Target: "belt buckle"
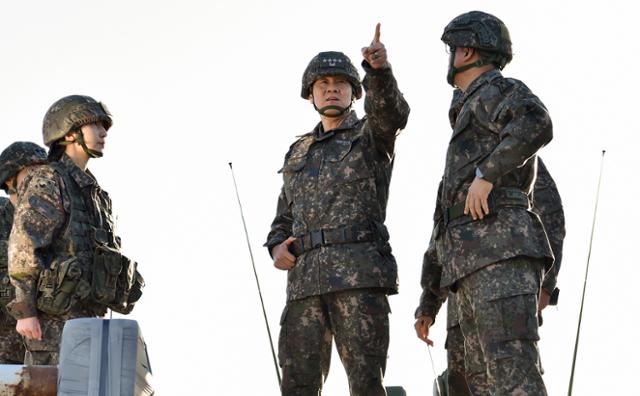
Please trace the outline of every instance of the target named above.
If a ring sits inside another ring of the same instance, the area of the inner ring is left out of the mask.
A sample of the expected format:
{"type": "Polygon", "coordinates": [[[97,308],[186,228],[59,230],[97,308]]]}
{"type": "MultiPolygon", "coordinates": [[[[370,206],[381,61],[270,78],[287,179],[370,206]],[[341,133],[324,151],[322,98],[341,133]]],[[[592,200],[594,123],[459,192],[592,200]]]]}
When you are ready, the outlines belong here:
{"type": "Polygon", "coordinates": [[[310,232],[309,237],[310,235],[311,248],[313,249],[321,247],[324,243],[324,238],[323,231],[321,230],[314,230],[310,232]]]}

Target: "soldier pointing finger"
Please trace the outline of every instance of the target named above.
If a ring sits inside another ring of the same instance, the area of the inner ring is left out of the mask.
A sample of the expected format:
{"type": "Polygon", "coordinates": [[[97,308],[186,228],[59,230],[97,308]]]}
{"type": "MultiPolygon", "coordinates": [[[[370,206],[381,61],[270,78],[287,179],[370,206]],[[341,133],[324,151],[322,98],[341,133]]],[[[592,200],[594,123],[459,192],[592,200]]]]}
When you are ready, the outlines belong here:
{"type": "Polygon", "coordinates": [[[287,303],[282,315],[279,348],[280,363],[283,370],[282,395],[318,395],[328,373],[333,338],[347,373],[351,395],[381,396],[386,394],[382,385],[389,339],[389,306],[386,295],[397,293],[397,267],[388,241],[389,235],[384,224],[397,134],[406,125],[409,108],[398,88],[387,58],[385,47],[380,41],[380,27],[378,23],[372,44],[362,50],[365,79],[361,82],[356,68],[343,52],[321,52],[312,59],[303,75],[301,97],[310,102],[319,115],[320,121],[312,130],[293,143],[285,157],[282,169],[283,185],[278,201],[277,211],[265,244],[272,255],[275,267],[287,271],[287,303]],[[351,107],[363,94],[366,89],[365,105],[366,117],[359,119],[351,107]]]}

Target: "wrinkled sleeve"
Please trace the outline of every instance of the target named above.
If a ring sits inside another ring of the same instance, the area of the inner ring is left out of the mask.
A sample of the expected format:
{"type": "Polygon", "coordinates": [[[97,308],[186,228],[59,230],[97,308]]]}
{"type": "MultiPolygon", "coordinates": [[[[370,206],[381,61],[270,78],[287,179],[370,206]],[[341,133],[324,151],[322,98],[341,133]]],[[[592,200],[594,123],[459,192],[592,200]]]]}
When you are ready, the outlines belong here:
{"type": "Polygon", "coordinates": [[[390,68],[382,69],[374,69],[364,60],[362,65],[367,74],[362,82],[366,92],[364,108],[367,115],[367,122],[378,151],[385,154],[391,160],[394,150],[395,140],[400,130],[406,126],[410,110],[409,106],[398,88],[397,82],[390,68]]]}
{"type": "Polygon", "coordinates": [[[525,95],[515,94],[499,105],[497,109],[496,124],[502,127],[500,131],[500,143],[478,166],[484,178],[493,183],[502,176],[521,166],[541,148],[553,139],[551,119],[544,105],[532,94],[525,95]]]}
{"type": "Polygon", "coordinates": [[[278,198],[277,209],[275,217],[271,225],[271,230],[268,235],[266,243],[263,246],[267,247],[270,255],[273,247],[283,242],[292,235],[292,229],[293,219],[291,211],[291,206],[288,202],[285,193],[284,186],[278,198]]]}
{"type": "Polygon", "coordinates": [[[435,321],[436,316],[447,297],[447,293],[446,289],[441,289],[440,284],[442,272],[442,267],[437,255],[435,238],[436,232],[435,228],[429,245],[424,255],[422,268],[421,281],[422,293],[420,297],[419,305],[415,312],[415,318],[422,316],[429,316],[435,321]]]}
{"type": "Polygon", "coordinates": [[[36,304],[38,279],[41,271],[46,265],[44,256],[46,248],[50,246],[56,233],[64,224],[66,217],[60,187],[61,181],[50,168],[42,167],[25,179],[15,212],[13,225],[9,241],[9,274],[11,282],[16,287],[16,298],[6,306],[16,319],[20,319],[37,315],[36,304]]]}

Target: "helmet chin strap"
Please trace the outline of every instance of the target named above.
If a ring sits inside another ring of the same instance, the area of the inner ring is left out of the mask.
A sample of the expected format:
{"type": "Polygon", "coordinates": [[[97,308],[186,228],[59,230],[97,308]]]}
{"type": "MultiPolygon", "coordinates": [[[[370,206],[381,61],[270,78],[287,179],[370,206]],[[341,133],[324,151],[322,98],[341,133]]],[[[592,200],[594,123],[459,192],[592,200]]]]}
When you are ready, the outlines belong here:
{"type": "Polygon", "coordinates": [[[104,155],[101,152],[94,150],[88,148],[84,139],[83,135],[81,131],[78,131],[73,134],[75,140],[69,141],[62,141],[58,143],[64,146],[69,145],[74,143],[78,143],[82,148],[89,158],[100,158],[104,155]]]}
{"type": "Polygon", "coordinates": [[[316,106],[315,101],[312,101],[315,110],[321,115],[330,118],[335,118],[340,117],[350,110],[353,103],[353,99],[352,102],[346,107],[335,105],[329,105],[319,108],[316,106]],[[337,110],[338,112],[334,114],[326,114],[330,110],[337,110]]]}
{"type": "Polygon", "coordinates": [[[449,66],[447,76],[447,81],[451,86],[456,87],[454,83],[454,79],[456,74],[460,73],[472,68],[476,67],[480,67],[491,63],[491,62],[481,59],[469,64],[465,65],[461,67],[457,68],[454,65],[455,51],[452,51],[450,55],[449,66]]]}

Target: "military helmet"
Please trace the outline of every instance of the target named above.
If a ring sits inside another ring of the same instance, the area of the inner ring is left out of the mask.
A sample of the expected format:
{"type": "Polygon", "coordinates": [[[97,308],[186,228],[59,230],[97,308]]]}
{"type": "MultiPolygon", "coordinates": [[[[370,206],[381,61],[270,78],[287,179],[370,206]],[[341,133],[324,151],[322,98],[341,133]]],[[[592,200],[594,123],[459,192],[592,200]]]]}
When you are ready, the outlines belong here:
{"type": "Polygon", "coordinates": [[[308,99],[312,91],[312,87],[315,81],[321,77],[328,76],[343,76],[351,83],[353,90],[353,95],[359,100],[362,95],[362,87],[357,69],[352,63],[350,59],[342,52],[328,51],[330,52],[321,52],[311,60],[304,73],[302,79],[302,83],[301,98],[308,99]]]}
{"type": "Polygon", "coordinates": [[[445,28],[441,40],[451,47],[463,47],[476,48],[484,51],[497,53],[503,55],[500,70],[512,60],[512,52],[510,35],[506,25],[498,18],[490,14],[479,11],[471,11],[458,16],[451,21],[445,28]]]}
{"type": "Polygon", "coordinates": [[[27,166],[45,163],[47,162],[47,154],[45,150],[37,144],[30,142],[14,142],[5,149],[0,155],[0,185],[3,189],[7,179],[8,179],[14,176],[22,169],[27,166]]]}
{"type": "Polygon", "coordinates": [[[88,96],[76,95],[71,95],[58,100],[48,109],[43,121],[43,136],[45,145],[50,146],[56,141],[62,138],[71,131],[78,129],[84,125],[101,121],[107,130],[111,127],[112,123],[111,115],[105,106],[101,103],[88,96]]]}

